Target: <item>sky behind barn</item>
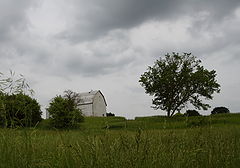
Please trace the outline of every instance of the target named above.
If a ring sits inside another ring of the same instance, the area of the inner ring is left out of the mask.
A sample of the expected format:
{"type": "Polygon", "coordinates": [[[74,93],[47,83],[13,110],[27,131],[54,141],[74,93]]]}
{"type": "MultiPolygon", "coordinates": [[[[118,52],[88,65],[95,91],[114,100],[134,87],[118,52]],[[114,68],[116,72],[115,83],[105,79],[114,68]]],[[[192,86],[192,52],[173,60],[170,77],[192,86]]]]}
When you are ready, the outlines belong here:
{"type": "MultiPolygon", "coordinates": [[[[44,109],[48,104],[50,99],[68,89],[78,92],[82,92],[100,89],[105,96],[108,104],[107,111],[129,118],[137,116],[166,114],[163,111],[151,109],[151,97],[145,94],[144,90],[138,82],[140,75],[158,58],[168,52],[190,52],[203,61],[205,68],[217,70],[217,80],[221,85],[221,93],[215,96],[213,101],[208,101],[212,107],[221,106],[226,106],[233,112],[240,112],[239,98],[240,92],[240,79],[238,74],[240,70],[240,0],[234,0],[156,0],[39,0],[0,0],[0,72],[7,73],[11,69],[18,73],[24,74],[31,86],[35,91],[35,95],[44,109]]],[[[209,114],[209,112],[200,112],[204,114],[209,114]]]]}

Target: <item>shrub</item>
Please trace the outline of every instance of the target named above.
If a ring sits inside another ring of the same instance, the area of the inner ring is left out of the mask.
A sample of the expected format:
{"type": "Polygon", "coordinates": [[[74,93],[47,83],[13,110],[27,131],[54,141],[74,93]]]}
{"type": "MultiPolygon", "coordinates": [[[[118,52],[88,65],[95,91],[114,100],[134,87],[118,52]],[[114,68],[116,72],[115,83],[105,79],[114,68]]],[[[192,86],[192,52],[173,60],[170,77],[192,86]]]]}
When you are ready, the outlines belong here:
{"type": "Polygon", "coordinates": [[[187,110],[185,114],[183,115],[188,116],[200,116],[199,112],[195,110],[187,110]]]}
{"type": "Polygon", "coordinates": [[[0,71],[0,123],[2,127],[11,127],[22,126],[26,127],[35,126],[42,119],[41,116],[42,113],[40,109],[40,106],[36,100],[26,94],[33,95],[34,91],[29,87],[29,85],[23,75],[15,76],[15,72],[10,70],[10,74],[9,76],[5,76],[0,71]]]}
{"type": "Polygon", "coordinates": [[[219,114],[226,113],[230,113],[229,109],[225,107],[215,107],[211,113],[212,114],[219,114]]]}
{"type": "Polygon", "coordinates": [[[28,127],[35,126],[38,122],[42,120],[41,115],[42,114],[39,103],[34,99],[27,95],[20,93],[19,94],[15,94],[9,95],[5,94],[1,94],[0,103],[0,117],[1,125],[4,127],[14,127],[19,126],[28,127]]]}
{"type": "Polygon", "coordinates": [[[76,107],[73,100],[72,99],[64,98],[61,96],[56,96],[52,101],[50,104],[49,108],[47,108],[48,113],[49,111],[51,121],[51,125],[56,128],[72,128],[77,127],[79,123],[83,121],[84,119],[82,115],[81,110],[76,107]]]}
{"type": "Polygon", "coordinates": [[[107,115],[106,116],[108,117],[115,116],[115,114],[110,112],[105,114],[107,115]]]}

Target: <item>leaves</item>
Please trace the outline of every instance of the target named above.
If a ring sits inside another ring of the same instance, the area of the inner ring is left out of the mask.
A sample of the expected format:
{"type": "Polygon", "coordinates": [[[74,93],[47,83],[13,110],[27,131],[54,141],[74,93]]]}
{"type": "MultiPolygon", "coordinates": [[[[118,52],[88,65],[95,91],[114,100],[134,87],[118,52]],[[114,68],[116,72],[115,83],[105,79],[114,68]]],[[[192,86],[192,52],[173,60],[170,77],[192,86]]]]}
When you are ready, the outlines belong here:
{"type": "Polygon", "coordinates": [[[32,126],[41,120],[41,113],[40,106],[35,99],[33,99],[27,95],[33,95],[34,91],[30,88],[28,82],[27,84],[26,80],[22,74],[16,76],[14,71],[10,70],[10,72],[9,76],[4,76],[4,74],[0,72],[0,120],[1,126],[5,127],[9,127],[11,126],[15,127],[16,125],[27,126],[32,126]]]}
{"type": "Polygon", "coordinates": [[[201,98],[208,99],[213,99],[212,95],[216,92],[216,93],[220,92],[220,86],[215,79],[216,75],[216,70],[209,71],[200,65],[201,61],[196,59],[197,58],[190,53],[184,53],[181,55],[178,53],[174,53],[170,54],[166,54],[164,59],[162,58],[156,61],[152,67],[148,67],[147,71],[142,74],[139,81],[141,85],[145,88],[146,93],[154,97],[152,103],[154,104],[153,108],[157,109],[161,109],[167,111],[168,116],[173,115],[177,111],[179,111],[185,107],[189,103],[193,104],[196,108],[201,109],[207,109],[211,106],[202,102],[201,98]]]}
{"type": "Polygon", "coordinates": [[[1,94],[0,101],[0,120],[1,126],[6,127],[11,127],[13,128],[17,126],[22,126],[26,127],[35,126],[40,120],[41,122],[41,116],[42,112],[41,111],[40,106],[36,100],[27,95],[22,94],[20,93],[21,94],[6,95],[8,94],[2,95],[1,94]]]}
{"type": "Polygon", "coordinates": [[[21,74],[18,76],[16,76],[14,71],[10,70],[10,75],[7,77],[5,77],[3,73],[0,73],[0,92],[5,93],[10,95],[14,94],[18,94],[22,93],[32,95],[34,94],[34,92],[29,86],[29,85],[23,75],[21,74]]]}
{"type": "Polygon", "coordinates": [[[66,128],[75,127],[79,124],[78,123],[83,121],[83,117],[80,109],[77,108],[79,101],[78,103],[79,97],[78,99],[78,94],[69,90],[68,90],[64,92],[64,96],[58,96],[54,97],[50,103],[50,105],[47,109],[48,113],[49,111],[51,121],[53,126],[56,128],[66,128]]]}

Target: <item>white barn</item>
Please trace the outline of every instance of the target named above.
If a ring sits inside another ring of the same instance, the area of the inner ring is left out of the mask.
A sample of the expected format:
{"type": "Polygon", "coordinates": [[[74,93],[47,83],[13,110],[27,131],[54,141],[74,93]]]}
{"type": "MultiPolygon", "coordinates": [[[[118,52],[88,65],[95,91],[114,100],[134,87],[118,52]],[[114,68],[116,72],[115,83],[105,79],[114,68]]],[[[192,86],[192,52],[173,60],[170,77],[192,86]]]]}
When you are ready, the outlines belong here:
{"type": "Polygon", "coordinates": [[[100,90],[95,90],[97,91],[92,91],[83,93],[79,93],[80,99],[80,103],[78,107],[80,109],[81,109],[83,115],[86,116],[106,116],[106,108],[107,104],[105,99],[103,95],[100,90]]]}

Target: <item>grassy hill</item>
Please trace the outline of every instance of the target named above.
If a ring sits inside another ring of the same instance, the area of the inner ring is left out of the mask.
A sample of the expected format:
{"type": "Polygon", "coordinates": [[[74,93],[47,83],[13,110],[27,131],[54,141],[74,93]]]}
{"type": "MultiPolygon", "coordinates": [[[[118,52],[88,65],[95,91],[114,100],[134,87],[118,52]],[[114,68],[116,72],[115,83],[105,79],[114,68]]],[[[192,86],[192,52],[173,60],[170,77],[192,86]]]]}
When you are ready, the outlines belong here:
{"type": "Polygon", "coordinates": [[[204,116],[190,117],[178,116],[171,118],[164,116],[137,117],[133,120],[126,120],[125,118],[121,117],[104,117],[106,118],[98,117],[87,117],[85,118],[85,122],[80,125],[82,126],[80,126],[82,130],[99,130],[103,129],[118,130],[136,130],[141,129],[145,130],[154,129],[181,129],[199,127],[208,127],[206,126],[217,127],[226,125],[228,126],[239,125],[240,123],[240,113],[237,113],[233,114],[220,114],[216,115],[204,116]]]}
{"type": "Polygon", "coordinates": [[[60,168],[84,167],[89,168],[107,168],[111,167],[116,168],[129,168],[164,167],[168,168],[183,167],[234,167],[238,168],[240,164],[240,114],[227,114],[221,115],[194,117],[179,117],[169,118],[162,116],[142,117],[138,117],[133,120],[127,120],[122,117],[89,117],[85,118],[85,122],[80,124],[80,129],[70,130],[24,129],[0,129],[0,167],[13,167],[60,168]]]}

